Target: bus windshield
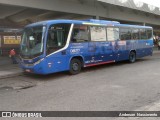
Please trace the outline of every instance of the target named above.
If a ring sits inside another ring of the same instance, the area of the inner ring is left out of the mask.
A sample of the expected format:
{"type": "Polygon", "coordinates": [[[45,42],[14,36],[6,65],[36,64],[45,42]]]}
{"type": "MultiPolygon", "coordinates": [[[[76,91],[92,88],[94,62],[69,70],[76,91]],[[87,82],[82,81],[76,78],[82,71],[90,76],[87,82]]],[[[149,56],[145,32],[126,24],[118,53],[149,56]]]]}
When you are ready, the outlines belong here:
{"type": "Polygon", "coordinates": [[[44,26],[38,26],[34,27],[30,27],[25,29],[23,33],[21,45],[21,55],[24,57],[30,58],[37,57],[37,56],[42,54],[43,50],[43,44],[44,44],[43,42],[44,34],[46,27],[44,26]]]}

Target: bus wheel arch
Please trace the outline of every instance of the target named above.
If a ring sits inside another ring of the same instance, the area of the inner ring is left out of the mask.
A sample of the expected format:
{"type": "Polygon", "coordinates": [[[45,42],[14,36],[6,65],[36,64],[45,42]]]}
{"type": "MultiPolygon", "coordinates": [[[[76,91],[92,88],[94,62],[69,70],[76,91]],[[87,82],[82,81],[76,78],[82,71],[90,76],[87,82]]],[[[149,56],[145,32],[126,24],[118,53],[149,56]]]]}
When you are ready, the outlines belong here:
{"type": "Polygon", "coordinates": [[[84,65],[83,58],[80,56],[76,56],[74,57],[70,60],[70,64],[69,69],[70,74],[75,75],[79,73],[80,73],[81,70],[84,65]]]}
{"type": "Polygon", "coordinates": [[[136,54],[137,56],[136,51],[137,50],[131,50],[129,54],[129,61],[130,63],[134,63],[136,60],[136,54]]]}

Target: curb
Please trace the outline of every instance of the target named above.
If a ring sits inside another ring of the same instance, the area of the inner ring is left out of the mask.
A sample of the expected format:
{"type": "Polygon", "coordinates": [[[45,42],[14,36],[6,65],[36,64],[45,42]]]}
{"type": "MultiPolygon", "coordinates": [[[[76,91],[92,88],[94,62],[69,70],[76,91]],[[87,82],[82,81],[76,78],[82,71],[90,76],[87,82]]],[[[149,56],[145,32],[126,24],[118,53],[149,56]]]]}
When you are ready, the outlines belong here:
{"type": "Polygon", "coordinates": [[[4,79],[9,78],[20,76],[24,75],[23,74],[23,72],[16,72],[18,73],[8,74],[0,76],[0,80],[4,79]]]}
{"type": "Polygon", "coordinates": [[[160,53],[160,51],[153,51],[153,55],[154,54],[160,53]]]}

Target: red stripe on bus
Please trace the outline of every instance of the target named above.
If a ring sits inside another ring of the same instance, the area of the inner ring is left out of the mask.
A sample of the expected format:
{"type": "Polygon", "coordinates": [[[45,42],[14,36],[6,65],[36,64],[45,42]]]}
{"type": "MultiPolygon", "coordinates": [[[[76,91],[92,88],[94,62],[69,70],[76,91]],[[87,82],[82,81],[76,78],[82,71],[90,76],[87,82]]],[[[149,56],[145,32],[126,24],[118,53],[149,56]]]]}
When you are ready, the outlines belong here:
{"type": "Polygon", "coordinates": [[[107,64],[115,62],[116,61],[106,61],[108,62],[103,62],[95,64],[91,64],[84,66],[87,67],[88,67],[100,65],[107,64]]]}

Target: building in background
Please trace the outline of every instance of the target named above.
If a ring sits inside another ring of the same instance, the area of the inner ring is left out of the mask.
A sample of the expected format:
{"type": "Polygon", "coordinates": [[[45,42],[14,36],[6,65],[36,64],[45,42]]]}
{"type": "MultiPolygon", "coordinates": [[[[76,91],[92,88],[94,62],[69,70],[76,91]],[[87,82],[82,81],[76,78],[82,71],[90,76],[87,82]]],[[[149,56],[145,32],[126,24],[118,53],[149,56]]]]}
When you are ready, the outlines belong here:
{"type": "Polygon", "coordinates": [[[19,51],[19,47],[21,40],[22,31],[22,27],[15,23],[9,22],[11,21],[4,20],[0,20],[0,55],[4,56],[8,55],[10,50],[14,48],[18,53],[19,51]]]}
{"type": "MultiPolygon", "coordinates": [[[[11,29],[8,30],[10,31],[0,31],[0,53],[2,56],[7,55],[8,55],[10,50],[14,48],[18,53],[19,51],[19,47],[21,40],[21,33],[20,31],[16,31],[11,29]]],[[[5,30],[7,30],[6,28],[5,30]]]]}

